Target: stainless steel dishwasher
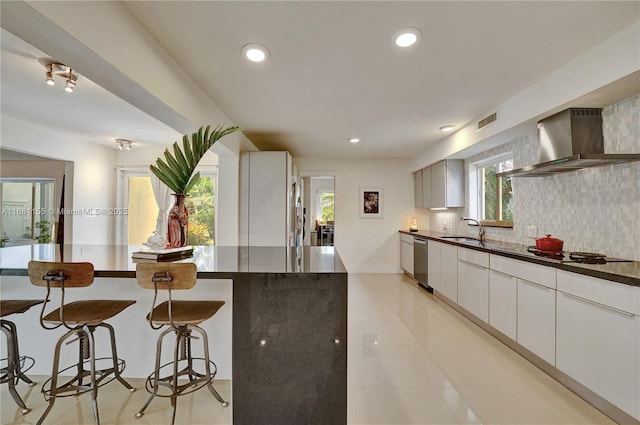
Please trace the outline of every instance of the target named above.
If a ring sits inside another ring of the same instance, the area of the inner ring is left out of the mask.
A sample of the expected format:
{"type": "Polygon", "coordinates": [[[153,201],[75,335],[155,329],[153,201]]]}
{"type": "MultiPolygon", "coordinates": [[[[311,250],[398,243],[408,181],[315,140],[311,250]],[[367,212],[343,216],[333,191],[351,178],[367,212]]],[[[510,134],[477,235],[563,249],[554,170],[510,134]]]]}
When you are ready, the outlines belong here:
{"type": "Polygon", "coordinates": [[[422,286],[429,292],[433,292],[433,289],[428,284],[428,250],[427,240],[419,237],[414,237],[414,277],[418,282],[422,286]]]}

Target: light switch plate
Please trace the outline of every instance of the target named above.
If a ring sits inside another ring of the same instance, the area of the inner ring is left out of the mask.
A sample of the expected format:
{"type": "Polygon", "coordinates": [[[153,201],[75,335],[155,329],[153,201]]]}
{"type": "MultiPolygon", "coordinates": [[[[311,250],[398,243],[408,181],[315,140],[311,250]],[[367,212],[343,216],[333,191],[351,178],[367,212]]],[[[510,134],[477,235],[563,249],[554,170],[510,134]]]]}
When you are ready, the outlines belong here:
{"type": "Polygon", "coordinates": [[[537,227],[535,226],[528,226],[527,229],[527,237],[530,238],[536,238],[537,236],[537,227]]]}

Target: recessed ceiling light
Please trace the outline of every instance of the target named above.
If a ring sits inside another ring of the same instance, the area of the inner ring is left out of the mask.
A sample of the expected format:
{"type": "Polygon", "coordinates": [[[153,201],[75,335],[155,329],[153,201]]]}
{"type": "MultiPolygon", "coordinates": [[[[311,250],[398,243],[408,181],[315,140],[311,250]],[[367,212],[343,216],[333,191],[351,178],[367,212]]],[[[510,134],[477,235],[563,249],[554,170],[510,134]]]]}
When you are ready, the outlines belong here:
{"type": "Polygon", "coordinates": [[[439,128],[439,130],[444,132],[448,132],[452,131],[455,127],[454,125],[444,125],[439,128]]]}
{"type": "Polygon", "coordinates": [[[349,142],[354,143],[359,143],[360,141],[360,139],[358,138],[351,138],[350,137],[349,142]]]}
{"type": "Polygon", "coordinates": [[[248,60],[252,62],[262,62],[266,60],[269,56],[268,50],[264,47],[260,45],[256,44],[248,44],[242,47],[242,52],[243,56],[248,60]]]}
{"type": "Polygon", "coordinates": [[[396,32],[393,36],[393,41],[396,46],[403,47],[408,47],[414,45],[421,37],[421,33],[419,29],[415,28],[405,28],[396,32]]]}

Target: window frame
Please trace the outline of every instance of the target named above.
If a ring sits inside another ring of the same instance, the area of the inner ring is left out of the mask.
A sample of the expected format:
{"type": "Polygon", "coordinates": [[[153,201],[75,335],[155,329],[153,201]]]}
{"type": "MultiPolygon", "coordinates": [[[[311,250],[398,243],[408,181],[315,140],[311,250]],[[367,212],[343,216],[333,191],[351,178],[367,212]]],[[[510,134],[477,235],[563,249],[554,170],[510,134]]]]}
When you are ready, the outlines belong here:
{"type": "Polygon", "coordinates": [[[496,176],[496,188],[498,188],[496,195],[496,216],[501,218],[494,220],[480,219],[484,216],[483,212],[484,202],[484,188],[482,170],[487,167],[508,160],[513,160],[513,152],[509,151],[504,153],[483,159],[475,162],[470,165],[469,175],[474,177],[470,179],[470,194],[475,194],[475,196],[470,196],[470,213],[473,211],[477,220],[484,226],[489,227],[493,227],[514,228],[514,220],[502,220],[502,201],[503,197],[502,188],[502,176],[496,176]]]}
{"type": "MultiPolygon", "coordinates": [[[[129,187],[128,182],[128,178],[134,176],[143,176],[150,177],[150,172],[148,167],[116,167],[119,174],[116,187],[117,195],[117,208],[128,208],[129,187]]],[[[214,216],[214,240],[217,241],[218,231],[218,198],[217,194],[218,186],[218,166],[202,165],[195,168],[195,172],[200,172],[201,177],[210,177],[214,179],[214,216]]],[[[128,245],[128,219],[126,215],[116,215],[116,244],[123,245],[128,245]]]]}
{"type": "Polygon", "coordinates": [[[322,218],[322,194],[325,193],[332,193],[334,197],[333,205],[334,211],[334,222],[335,220],[335,190],[323,189],[321,189],[316,191],[315,198],[315,208],[316,218],[319,222],[322,218]]]}

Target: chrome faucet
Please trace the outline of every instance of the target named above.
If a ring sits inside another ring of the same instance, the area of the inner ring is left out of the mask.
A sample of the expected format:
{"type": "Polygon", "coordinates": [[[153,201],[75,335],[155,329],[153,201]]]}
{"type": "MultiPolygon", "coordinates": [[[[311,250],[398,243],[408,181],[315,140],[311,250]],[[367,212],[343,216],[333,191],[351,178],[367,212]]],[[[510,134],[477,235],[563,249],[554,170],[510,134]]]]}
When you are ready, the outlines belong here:
{"type": "Polygon", "coordinates": [[[484,243],[485,231],[484,227],[482,225],[479,221],[472,218],[465,217],[461,217],[461,220],[475,222],[478,226],[478,237],[477,239],[482,243],[484,243]]]}

